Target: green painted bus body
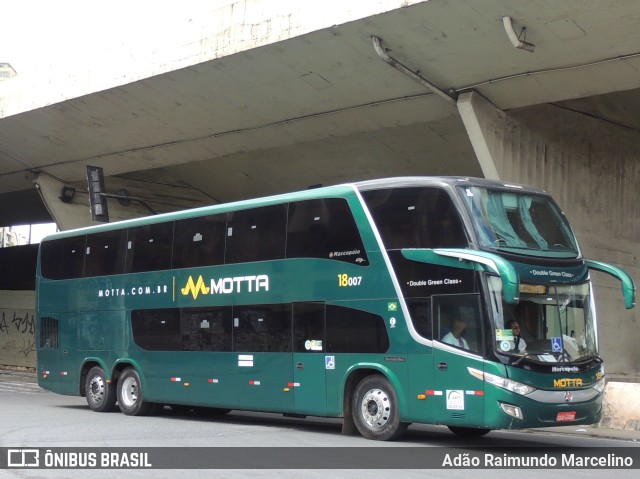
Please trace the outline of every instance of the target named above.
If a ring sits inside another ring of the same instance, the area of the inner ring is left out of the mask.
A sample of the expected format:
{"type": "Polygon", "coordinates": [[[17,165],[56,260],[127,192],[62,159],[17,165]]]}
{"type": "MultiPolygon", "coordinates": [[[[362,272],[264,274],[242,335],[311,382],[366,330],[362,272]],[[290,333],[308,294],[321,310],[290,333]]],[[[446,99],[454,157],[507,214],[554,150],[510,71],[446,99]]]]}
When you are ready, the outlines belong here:
{"type": "MultiPolygon", "coordinates": [[[[296,258],[51,281],[37,270],[38,376],[40,387],[62,394],[82,395],[83,381],[89,367],[98,364],[114,382],[124,366],[137,369],[146,401],[155,403],[334,417],[347,415],[353,390],[349,382],[366,375],[379,374],[387,378],[397,394],[400,421],[486,429],[522,428],[598,422],[602,413],[603,388],[591,393],[603,380],[603,370],[598,360],[587,367],[558,366],[555,372],[493,360],[481,354],[449,347],[433,339],[418,340],[395,272],[389,268],[389,253],[383,248],[366,206],[354,186],[340,186],[171,214],[60,233],[46,241],[158,222],[316,198],[345,198],[356,221],[369,263],[365,265],[320,258],[296,258]],[[384,352],[330,352],[324,338],[300,337],[307,350],[287,352],[146,350],[136,344],[132,330],[132,311],[281,304],[295,309],[299,303],[316,303],[362,311],[383,318],[389,345],[384,352]],[[499,387],[482,377],[486,374],[528,385],[542,395],[538,399],[499,387]],[[58,322],[56,345],[47,344],[42,326],[50,316],[58,322]],[[520,418],[505,413],[502,404],[520,407],[520,418]]],[[[465,249],[438,250],[402,250],[407,261],[438,269],[437,277],[470,285],[467,299],[486,315],[485,275],[499,277],[517,303],[518,281],[542,282],[532,270],[539,267],[562,283],[578,283],[588,281],[588,269],[583,260],[567,266],[541,266],[539,257],[535,266],[493,255],[507,266],[498,271],[478,262],[454,257],[465,249]]],[[[479,332],[478,339],[488,344],[489,331],[479,332]]]]}

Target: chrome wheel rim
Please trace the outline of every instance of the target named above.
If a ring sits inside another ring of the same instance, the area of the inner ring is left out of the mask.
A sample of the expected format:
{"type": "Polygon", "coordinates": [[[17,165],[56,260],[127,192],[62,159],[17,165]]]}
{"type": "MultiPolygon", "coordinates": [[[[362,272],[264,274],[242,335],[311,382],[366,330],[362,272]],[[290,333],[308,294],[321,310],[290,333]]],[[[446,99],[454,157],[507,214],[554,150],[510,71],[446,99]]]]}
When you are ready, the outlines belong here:
{"type": "Polygon", "coordinates": [[[105,394],[106,385],[104,379],[100,376],[94,376],[89,383],[88,392],[91,401],[96,404],[100,403],[104,400],[105,394]]]}
{"type": "Polygon", "coordinates": [[[391,418],[392,410],[390,398],[386,392],[380,389],[371,389],[364,394],[361,403],[361,415],[367,425],[372,429],[379,429],[384,428],[391,418]]]}
{"type": "Polygon", "coordinates": [[[137,402],[138,398],[138,384],[136,380],[132,377],[128,377],[123,380],[121,392],[121,400],[124,406],[129,408],[134,406],[137,402]]]}

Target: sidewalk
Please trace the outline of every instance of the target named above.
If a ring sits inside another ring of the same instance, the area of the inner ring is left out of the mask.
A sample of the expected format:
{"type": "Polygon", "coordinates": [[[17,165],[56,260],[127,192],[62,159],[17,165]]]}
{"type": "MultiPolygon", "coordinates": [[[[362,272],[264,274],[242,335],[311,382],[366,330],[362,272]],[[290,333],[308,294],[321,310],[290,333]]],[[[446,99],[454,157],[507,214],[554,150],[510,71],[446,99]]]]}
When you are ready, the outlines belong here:
{"type": "Polygon", "coordinates": [[[596,424],[597,425],[579,426],[565,426],[533,429],[525,430],[534,433],[542,432],[554,434],[579,436],[596,437],[607,439],[614,439],[635,442],[640,442],[640,432],[635,430],[613,429],[615,428],[602,427],[596,424]]]}
{"type": "Polygon", "coordinates": [[[18,376],[28,378],[32,378],[33,382],[37,382],[36,373],[35,368],[26,368],[0,365],[0,375],[18,376]]]}

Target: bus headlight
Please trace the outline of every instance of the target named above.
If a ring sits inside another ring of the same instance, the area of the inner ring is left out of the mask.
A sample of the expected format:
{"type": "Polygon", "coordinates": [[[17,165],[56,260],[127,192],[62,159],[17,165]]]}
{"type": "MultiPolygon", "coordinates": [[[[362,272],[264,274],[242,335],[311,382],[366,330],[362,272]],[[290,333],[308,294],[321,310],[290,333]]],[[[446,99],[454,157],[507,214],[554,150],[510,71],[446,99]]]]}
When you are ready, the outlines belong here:
{"type": "Polygon", "coordinates": [[[602,393],[604,391],[605,387],[605,381],[606,380],[602,379],[598,381],[592,386],[598,393],[602,393]]]}
{"type": "Polygon", "coordinates": [[[526,395],[534,392],[536,388],[519,382],[475,369],[469,367],[468,370],[471,375],[488,383],[500,388],[522,395],[526,395]]]}

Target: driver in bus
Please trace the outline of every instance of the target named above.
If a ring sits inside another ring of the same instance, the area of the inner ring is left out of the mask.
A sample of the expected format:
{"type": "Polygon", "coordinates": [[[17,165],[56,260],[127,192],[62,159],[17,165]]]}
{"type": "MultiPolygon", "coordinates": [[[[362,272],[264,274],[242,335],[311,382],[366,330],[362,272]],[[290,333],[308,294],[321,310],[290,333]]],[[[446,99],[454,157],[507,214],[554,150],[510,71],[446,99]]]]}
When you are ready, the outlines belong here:
{"type": "Polygon", "coordinates": [[[522,340],[520,327],[517,321],[513,320],[509,320],[506,325],[507,329],[512,329],[514,347],[512,348],[516,352],[523,352],[526,348],[526,343],[523,338],[522,340]]]}
{"type": "Polygon", "coordinates": [[[458,317],[454,319],[451,331],[442,338],[442,342],[452,345],[460,347],[465,349],[469,349],[468,343],[462,336],[462,335],[466,328],[466,322],[458,317]]]}

